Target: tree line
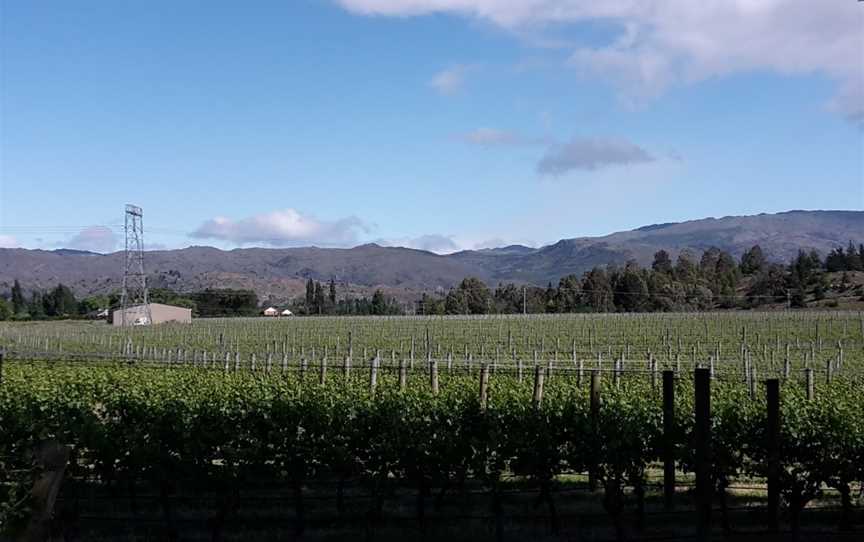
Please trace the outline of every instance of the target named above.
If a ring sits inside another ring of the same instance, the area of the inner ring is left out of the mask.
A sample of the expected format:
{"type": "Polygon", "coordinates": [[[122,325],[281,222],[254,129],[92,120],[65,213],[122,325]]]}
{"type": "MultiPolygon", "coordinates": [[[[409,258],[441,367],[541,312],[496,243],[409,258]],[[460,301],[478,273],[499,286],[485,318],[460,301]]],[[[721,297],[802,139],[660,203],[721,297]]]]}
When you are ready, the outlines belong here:
{"type": "Polygon", "coordinates": [[[327,285],[327,291],[325,295],[323,283],[311,279],[307,279],[305,295],[303,299],[292,302],[290,308],[294,314],[301,315],[401,315],[405,313],[401,305],[393,298],[383,293],[380,289],[376,289],[371,297],[355,297],[348,295],[340,299],[337,295],[337,287],[335,279],[331,278],[327,285]]]}
{"type": "MultiPolygon", "coordinates": [[[[48,291],[34,290],[26,295],[17,278],[7,296],[0,295],[0,320],[38,320],[100,318],[121,307],[121,295],[119,291],[85,297],[79,300],[69,287],[61,283],[48,291]]],[[[206,289],[202,291],[186,293],[179,293],[166,288],[154,288],[149,290],[149,302],[191,308],[196,317],[253,316],[259,313],[259,301],[256,293],[251,290],[217,289],[206,289]]]]}
{"type": "MultiPolygon", "coordinates": [[[[429,315],[603,312],[658,312],[748,308],[783,303],[792,308],[803,308],[833,292],[864,298],[862,286],[852,286],[850,272],[864,271],[864,244],[855,245],[850,242],[847,248],[836,247],[823,260],[816,251],[801,251],[787,265],[769,262],[761,248],[755,244],[737,260],[729,253],[713,247],[706,250],[698,260],[690,251],[682,251],[675,260],[664,249],[656,252],[650,267],[644,268],[634,261],[619,265],[597,266],[581,275],[570,274],[544,288],[526,284],[502,283],[492,289],[476,277],[468,277],[444,295],[423,294],[416,307],[416,313],[429,315]],[[842,273],[838,281],[830,282],[828,273],[842,273]]],[[[61,283],[48,291],[34,290],[27,296],[16,279],[8,294],[0,297],[0,320],[31,320],[94,317],[101,311],[120,307],[120,293],[116,292],[77,299],[71,289],[61,283]]],[[[392,297],[377,288],[371,297],[338,296],[336,282],[332,278],[326,285],[309,278],[304,296],[287,305],[296,315],[405,315],[405,309],[392,297]]],[[[150,289],[150,301],[191,308],[196,317],[256,316],[260,313],[261,305],[255,291],[240,289],[209,289],[183,294],[166,288],[150,289]]]]}
{"type": "Polygon", "coordinates": [[[433,315],[604,312],[658,312],[756,308],[770,304],[784,303],[791,308],[805,308],[810,302],[824,300],[830,291],[847,292],[864,300],[864,288],[852,286],[848,272],[864,270],[864,245],[854,246],[851,242],[847,249],[833,249],[824,262],[816,251],[802,251],[786,265],[769,262],[759,246],[755,245],[737,260],[729,253],[716,248],[707,249],[698,261],[689,251],[682,251],[674,261],[666,250],[656,252],[650,268],[643,268],[633,260],[622,266],[615,265],[597,266],[580,276],[572,274],[561,278],[556,287],[550,282],[546,288],[511,283],[501,284],[492,289],[475,277],[468,277],[444,296],[422,295],[417,313],[433,315]],[[826,273],[843,271],[838,283],[831,283],[826,273]]]}

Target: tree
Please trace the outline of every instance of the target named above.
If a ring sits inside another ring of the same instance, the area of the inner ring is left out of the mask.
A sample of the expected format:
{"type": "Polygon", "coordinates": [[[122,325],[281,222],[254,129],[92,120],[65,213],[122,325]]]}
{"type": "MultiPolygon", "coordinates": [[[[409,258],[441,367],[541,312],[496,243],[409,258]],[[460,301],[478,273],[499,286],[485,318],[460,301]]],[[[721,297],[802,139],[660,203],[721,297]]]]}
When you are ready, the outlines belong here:
{"type": "Polygon", "coordinates": [[[827,272],[836,272],[849,270],[847,257],[842,247],[836,247],[830,251],[825,260],[825,267],[827,272]]]}
{"type": "Polygon", "coordinates": [[[13,314],[11,303],[4,298],[0,296],[0,321],[8,320],[13,314]]]}
{"type": "Polygon", "coordinates": [[[573,274],[560,278],[557,293],[557,304],[559,312],[576,312],[581,307],[581,282],[577,276],[573,274]]]}
{"type": "Polygon", "coordinates": [[[615,306],[621,310],[628,312],[639,312],[647,308],[648,300],[648,290],[647,285],[638,266],[635,262],[629,262],[621,273],[619,273],[614,283],[614,298],[615,306]]]}
{"type": "Polygon", "coordinates": [[[654,272],[669,275],[673,274],[673,266],[671,258],[667,252],[661,249],[654,254],[654,259],[652,265],[652,269],[654,272]]]}
{"type": "Polygon", "coordinates": [[[11,292],[12,309],[14,314],[20,314],[26,311],[27,307],[24,297],[23,290],[20,285],[19,281],[15,279],[11,292]]]}
{"type": "Polygon", "coordinates": [[[74,295],[70,289],[61,283],[60,283],[43,298],[43,306],[46,315],[52,317],[74,316],[78,314],[78,303],[74,295]]]}
{"type": "Polygon", "coordinates": [[[697,274],[697,270],[691,253],[685,249],[679,253],[676,263],[674,276],[680,281],[686,284],[691,285],[696,282],[697,274]]]}
{"type": "Polygon", "coordinates": [[[314,311],[315,295],[315,284],[313,279],[309,278],[306,283],[305,302],[306,312],[311,315],[314,311]]]}
{"type": "Polygon", "coordinates": [[[608,272],[604,268],[596,267],[584,275],[582,282],[583,293],[586,304],[590,306],[595,312],[609,312],[615,310],[615,305],[613,299],[613,291],[608,272]]]}
{"type": "Polygon", "coordinates": [[[486,314],[492,311],[492,296],[487,286],[479,279],[475,277],[467,277],[454,289],[450,292],[445,300],[445,308],[448,314],[486,314]]]}
{"type": "Polygon", "coordinates": [[[322,285],[318,282],[314,282],[314,300],[313,305],[315,308],[315,313],[319,314],[323,314],[325,309],[325,297],[322,285]]]}
{"type": "Polygon", "coordinates": [[[336,286],[334,278],[331,277],[329,284],[329,289],[328,298],[331,306],[336,307],[336,286]]]}
{"type": "Polygon", "coordinates": [[[764,270],[767,262],[760,246],[755,244],[751,249],[748,250],[742,255],[740,267],[741,272],[745,275],[750,275],[759,273],[764,270]]]}
{"type": "Polygon", "coordinates": [[[850,241],[846,251],[847,269],[853,271],[860,271],[864,270],[864,252],[860,253],[856,249],[855,245],[850,241]]]}

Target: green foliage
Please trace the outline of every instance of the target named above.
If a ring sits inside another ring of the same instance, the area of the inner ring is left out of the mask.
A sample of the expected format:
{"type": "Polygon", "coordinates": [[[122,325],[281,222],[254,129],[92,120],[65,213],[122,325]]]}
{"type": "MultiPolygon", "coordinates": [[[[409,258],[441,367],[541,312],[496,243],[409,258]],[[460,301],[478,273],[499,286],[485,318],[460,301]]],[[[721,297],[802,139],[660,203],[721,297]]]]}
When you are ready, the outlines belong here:
{"type": "Polygon", "coordinates": [[[203,291],[191,294],[190,298],[197,308],[198,315],[202,317],[233,316],[252,316],[258,314],[258,298],[254,291],[248,290],[216,289],[207,289],[203,291]]]}

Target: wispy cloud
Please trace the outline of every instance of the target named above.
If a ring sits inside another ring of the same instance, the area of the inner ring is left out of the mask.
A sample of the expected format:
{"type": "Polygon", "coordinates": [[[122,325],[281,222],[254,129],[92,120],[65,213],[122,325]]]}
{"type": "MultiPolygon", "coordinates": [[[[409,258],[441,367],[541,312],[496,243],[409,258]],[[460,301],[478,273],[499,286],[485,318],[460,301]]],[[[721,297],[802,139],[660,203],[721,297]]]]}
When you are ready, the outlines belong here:
{"type": "MultiPolygon", "coordinates": [[[[512,32],[518,37],[526,34],[536,36],[545,29],[596,21],[618,26],[620,38],[599,47],[571,46],[571,64],[587,75],[607,78],[615,83],[621,95],[629,101],[648,101],[675,84],[688,84],[739,73],[768,71],[784,75],[822,74],[838,83],[838,91],[828,108],[856,122],[864,120],[864,92],[860,92],[864,74],[861,35],[862,4],[852,0],[750,0],[698,2],[691,0],[603,0],[336,0],[347,10],[363,15],[408,16],[448,13],[483,20],[512,32]]],[[[444,77],[444,88],[458,88],[459,83],[452,84],[444,77]]]]}
{"type": "Polygon", "coordinates": [[[117,247],[119,241],[116,233],[111,229],[105,226],[91,226],[81,231],[68,240],[57,244],[58,247],[102,253],[106,253],[113,252],[117,247]]]}
{"type": "Polygon", "coordinates": [[[638,164],[656,161],[655,157],[642,148],[635,144],[625,140],[590,138],[574,138],[570,142],[551,146],[537,164],[537,172],[542,175],[559,176],[574,170],[592,171],[614,166],[638,164]]]}
{"type": "Polygon", "coordinates": [[[463,87],[467,77],[472,68],[466,65],[455,65],[439,72],[432,78],[429,84],[440,94],[445,95],[453,95],[459,92],[463,87]]]}
{"type": "Polygon", "coordinates": [[[357,243],[360,233],[369,232],[369,226],[358,218],[353,216],[331,221],[322,220],[290,208],[260,214],[238,220],[222,217],[216,217],[206,221],[189,235],[194,238],[222,240],[240,245],[254,243],[259,243],[274,246],[296,246],[309,245],[332,246],[351,246],[357,243]]]}
{"type": "Polygon", "coordinates": [[[445,254],[455,252],[461,250],[460,245],[455,241],[453,237],[439,234],[427,234],[416,237],[409,237],[386,239],[379,239],[375,241],[378,245],[393,247],[401,247],[427,251],[439,254],[445,254]]]}

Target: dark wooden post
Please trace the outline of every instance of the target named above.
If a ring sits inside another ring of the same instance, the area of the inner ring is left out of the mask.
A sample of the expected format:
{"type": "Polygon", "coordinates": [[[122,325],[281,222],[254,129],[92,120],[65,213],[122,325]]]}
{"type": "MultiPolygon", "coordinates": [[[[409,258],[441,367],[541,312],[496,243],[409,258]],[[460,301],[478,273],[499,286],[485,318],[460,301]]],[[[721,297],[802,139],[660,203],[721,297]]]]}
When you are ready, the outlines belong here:
{"type": "Polygon", "coordinates": [[[68,462],[70,451],[69,447],[65,446],[54,440],[49,440],[38,445],[35,454],[36,461],[42,468],[42,472],[31,490],[31,518],[20,540],[27,542],[45,541],[50,539],[52,518],[54,514],[54,507],[62,482],[68,462]]]}
{"type": "Polygon", "coordinates": [[[697,515],[698,526],[697,539],[706,541],[710,539],[711,523],[711,509],[713,488],[710,465],[711,461],[710,381],[710,370],[697,367],[694,371],[695,385],[695,443],[697,515]]]}
{"type": "Polygon", "coordinates": [[[532,402],[535,410],[539,410],[542,403],[544,383],[544,372],[540,365],[535,365],[533,398],[532,402]]]}
{"type": "Polygon", "coordinates": [[[675,493],[675,445],[673,433],[674,429],[674,372],[666,369],[663,373],[663,444],[664,480],[664,501],[666,509],[671,511],[674,507],[675,493]]]}
{"type": "Polygon", "coordinates": [[[487,364],[483,363],[481,367],[480,390],[480,407],[482,411],[485,411],[487,407],[488,397],[488,389],[489,373],[489,369],[487,364]]]}
{"type": "MultiPolygon", "coordinates": [[[[600,370],[591,370],[590,393],[590,421],[593,433],[592,438],[596,438],[596,435],[599,428],[599,412],[601,404],[601,375],[600,370]]],[[[592,457],[589,469],[589,487],[591,491],[596,491],[598,486],[596,461],[597,457],[592,457]]]]}
{"type": "Polygon", "coordinates": [[[780,438],[780,403],[779,380],[769,378],[766,382],[767,414],[767,431],[768,473],[767,481],[768,497],[768,523],[771,530],[776,532],[779,526],[780,483],[779,484],[780,462],[779,442],[780,438]]]}

